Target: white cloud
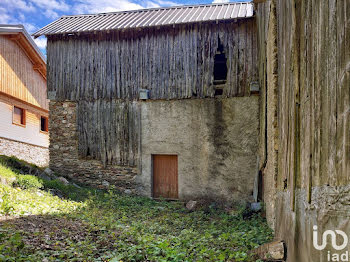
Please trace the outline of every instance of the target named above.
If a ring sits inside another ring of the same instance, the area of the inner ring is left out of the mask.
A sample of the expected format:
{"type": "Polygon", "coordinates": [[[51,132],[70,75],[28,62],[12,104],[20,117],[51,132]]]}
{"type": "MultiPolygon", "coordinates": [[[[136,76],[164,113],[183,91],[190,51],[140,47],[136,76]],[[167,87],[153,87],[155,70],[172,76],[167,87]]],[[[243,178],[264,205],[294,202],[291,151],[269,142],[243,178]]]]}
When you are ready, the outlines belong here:
{"type": "Polygon", "coordinates": [[[169,6],[174,6],[179,4],[176,3],[171,1],[155,0],[153,1],[146,1],[144,7],[145,8],[156,8],[164,6],[168,7],[169,6]]]}
{"type": "Polygon", "coordinates": [[[8,14],[6,9],[1,7],[0,8],[0,22],[1,24],[5,24],[9,23],[9,22],[11,19],[10,15],[8,14]]]}
{"type": "Polygon", "coordinates": [[[179,5],[178,3],[170,1],[164,0],[156,0],[157,3],[161,6],[175,6],[179,5]]]}
{"type": "Polygon", "coordinates": [[[131,10],[143,8],[141,5],[134,3],[130,2],[127,0],[121,0],[117,1],[113,0],[85,0],[83,1],[79,0],[78,3],[77,3],[73,5],[73,9],[74,13],[79,14],[97,13],[110,12],[126,10],[131,10]]]}
{"type": "Polygon", "coordinates": [[[168,7],[169,6],[173,6],[178,5],[177,3],[170,1],[157,0],[153,1],[146,1],[144,7],[145,8],[156,8],[164,6],[168,7]]]}
{"type": "Polygon", "coordinates": [[[39,28],[33,24],[29,23],[23,23],[23,24],[25,28],[29,33],[30,34],[35,32],[35,31],[39,28]]]}
{"type": "Polygon", "coordinates": [[[211,3],[227,3],[231,1],[228,0],[215,0],[211,3]]]}
{"type": "Polygon", "coordinates": [[[161,6],[157,3],[150,1],[146,1],[146,6],[144,7],[149,8],[157,8],[161,6]]]}
{"type": "Polygon", "coordinates": [[[63,1],[49,0],[29,0],[37,6],[43,9],[48,10],[52,10],[63,11],[65,12],[70,10],[70,6],[63,1]]]}
{"type": "Polygon", "coordinates": [[[151,8],[163,6],[169,6],[176,5],[176,3],[171,1],[165,0],[153,0],[155,1],[150,0],[143,2],[140,4],[126,0],[78,0],[73,6],[73,12],[76,14],[82,14],[112,12],[128,10],[135,10],[145,8],[151,8]]]}
{"type": "Polygon", "coordinates": [[[45,17],[49,18],[53,20],[58,18],[59,17],[58,13],[50,9],[46,9],[44,13],[45,17]]]}
{"type": "Polygon", "coordinates": [[[36,44],[41,50],[45,50],[46,48],[47,43],[47,39],[44,37],[35,39],[34,40],[36,44]]]}
{"type": "Polygon", "coordinates": [[[8,8],[8,10],[12,10],[15,9],[20,10],[26,12],[31,12],[35,11],[35,7],[29,2],[28,2],[21,0],[2,0],[0,4],[8,8]]]}

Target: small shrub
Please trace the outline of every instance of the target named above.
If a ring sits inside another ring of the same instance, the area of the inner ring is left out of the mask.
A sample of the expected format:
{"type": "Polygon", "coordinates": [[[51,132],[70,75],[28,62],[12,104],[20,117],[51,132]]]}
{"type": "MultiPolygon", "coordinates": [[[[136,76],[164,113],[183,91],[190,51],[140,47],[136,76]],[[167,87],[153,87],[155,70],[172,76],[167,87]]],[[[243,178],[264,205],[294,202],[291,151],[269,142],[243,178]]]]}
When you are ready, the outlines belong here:
{"type": "Polygon", "coordinates": [[[34,188],[39,189],[43,187],[43,185],[40,180],[36,177],[31,175],[18,175],[16,181],[14,181],[14,185],[23,189],[30,189],[34,188]]]}
{"type": "Polygon", "coordinates": [[[78,188],[72,185],[66,185],[64,184],[60,181],[56,179],[54,180],[43,180],[44,189],[49,191],[52,190],[57,190],[61,192],[65,197],[75,201],[82,201],[87,198],[88,198],[90,193],[91,193],[91,190],[87,188],[78,188]]]}
{"type": "Polygon", "coordinates": [[[0,166],[6,167],[10,169],[14,172],[20,174],[31,174],[35,172],[37,170],[42,170],[42,168],[40,168],[33,164],[29,163],[28,163],[13,156],[9,157],[8,156],[0,155],[0,166]]]}
{"type": "Polygon", "coordinates": [[[13,212],[14,208],[12,204],[10,198],[9,200],[9,195],[7,191],[2,188],[2,190],[0,190],[0,197],[1,195],[0,202],[0,216],[3,215],[11,215],[13,212]],[[3,190],[4,190],[4,192],[2,192],[3,190]]]}
{"type": "Polygon", "coordinates": [[[4,166],[0,164],[0,183],[5,184],[11,185],[12,184],[14,180],[16,180],[17,173],[13,172],[11,169],[4,166]]]}

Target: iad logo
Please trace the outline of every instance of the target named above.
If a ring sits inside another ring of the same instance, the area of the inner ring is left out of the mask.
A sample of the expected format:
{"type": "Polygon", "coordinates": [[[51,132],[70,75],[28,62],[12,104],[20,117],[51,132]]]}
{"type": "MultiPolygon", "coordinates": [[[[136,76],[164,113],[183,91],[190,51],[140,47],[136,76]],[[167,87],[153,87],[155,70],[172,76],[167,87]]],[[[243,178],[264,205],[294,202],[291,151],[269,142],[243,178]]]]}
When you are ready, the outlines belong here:
{"type": "MultiPolygon", "coordinates": [[[[331,243],[333,248],[338,251],[342,250],[346,248],[348,244],[348,237],[344,231],[338,230],[332,231],[334,230],[327,230],[323,233],[322,238],[322,242],[320,246],[318,243],[318,227],[314,225],[313,230],[314,228],[313,235],[313,245],[315,249],[319,250],[323,250],[326,248],[327,244],[327,236],[331,236],[331,243]],[[341,236],[343,238],[343,242],[341,245],[337,245],[337,234],[341,236]]],[[[343,253],[333,253],[333,254],[329,251],[327,251],[327,261],[349,261],[349,255],[347,250],[343,253]]]]}

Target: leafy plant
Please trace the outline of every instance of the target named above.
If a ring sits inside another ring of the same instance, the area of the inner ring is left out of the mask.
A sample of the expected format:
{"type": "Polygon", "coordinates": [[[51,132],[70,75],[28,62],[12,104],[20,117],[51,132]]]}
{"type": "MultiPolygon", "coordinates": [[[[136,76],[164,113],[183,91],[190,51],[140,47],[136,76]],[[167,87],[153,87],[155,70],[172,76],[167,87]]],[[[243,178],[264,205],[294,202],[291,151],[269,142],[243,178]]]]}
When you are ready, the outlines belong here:
{"type": "Polygon", "coordinates": [[[105,191],[62,184],[59,180],[45,181],[31,175],[21,175],[10,167],[0,163],[0,177],[15,177],[20,188],[13,187],[9,184],[0,184],[0,215],[11,215],[15,218],[0,223],[0,261],[79,261],[250,261],[249,250],[272,239],[272,233],[264,218],[255,213],[244,219],[244,206],[238,206],[232,214],[226,212],[218,206],[211,205],[206,209],[188,212],[180,202],[155,201],[146,197],[124,195],[113,190],[105,191]],[[52,195],[53,191],[58,191],[64,194],[62,198],[52,195]],[[4,176],[1,170],[6,171],[4,176]]]}
{"type": "Polygon", "coordinates": [[[70,184],[68,185],[63,184],[61,181],[54,179],[56,180],[43,180],[42,182],[45,189],[50,191],[51,190],[59,190],[65,197],[75,201],[83,201],[88,198],[91,193],[95,191],[95,190],[90,188],[78,187],[70,184]]]}
{"type": "Polygon", "coordinates": [[[32,188],[39,189],[43,187],[43,186],[42,182],[36,177],[32,175],[17,175],[17,177],[15,181],[14,180],[13,185],[19,187],[23,189],[34,189],[32,188]]]}
{"type": "Polygon", "coordinates": [[[14,209],[14,207],[12,205],[10,200],[9,199],[9,194],[3,189],[4,190],[0,190],[0,192],[3,191],[1,195],[2,195],[0,199],[0,216],[1,214],[6,215],[11,215],[14,209]]]}
{"type": "MultiPolygon", "coordinates": [[[[5,233],[10,233],[5,231],[0,231],[0,261],[17,261],[13,258],[18,257],[19,259],[22,255],[17,256],[18,252],[20,254],[24,247],[24,243],[21,236],[19,232],[7,234],[5,233]]],[[[25,261],[23,260],[16,260],[19,261],[25,261]]]]}

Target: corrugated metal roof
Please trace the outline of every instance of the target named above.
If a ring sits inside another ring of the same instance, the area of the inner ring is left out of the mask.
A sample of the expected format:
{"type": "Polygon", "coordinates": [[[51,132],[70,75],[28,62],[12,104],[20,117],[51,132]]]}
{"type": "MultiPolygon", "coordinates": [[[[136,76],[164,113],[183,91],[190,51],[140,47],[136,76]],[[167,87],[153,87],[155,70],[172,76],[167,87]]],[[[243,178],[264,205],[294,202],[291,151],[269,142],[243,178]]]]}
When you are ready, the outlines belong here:
{"type": "Polygon", "coordinates": [[[233,20],[235,19],[248,18],[253,16],[253,4],[249,2],[236,3],[209,4],[207,5],[192,5],[162,8],[143,9],[139,10],[83,15],[64,16],[44,27],[33,34],[36,37],[43,35],[86,32],[109,30],[116,30],[132,28],[141,28],[155,26],[160,26],[180,24],[200,22],[211,21],[233,20]]]}

